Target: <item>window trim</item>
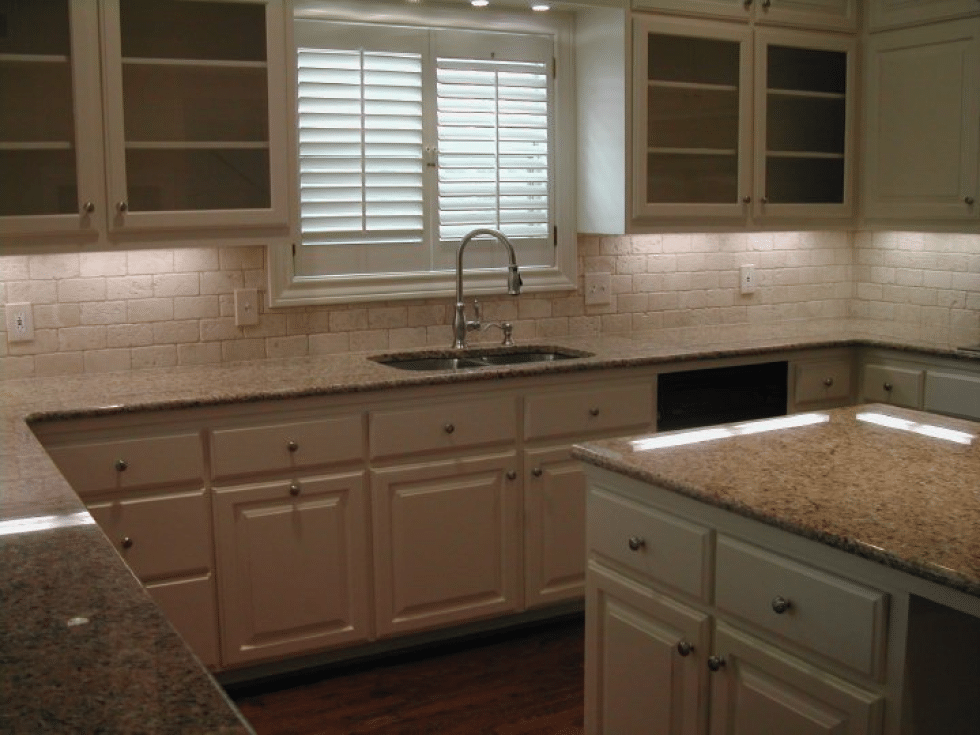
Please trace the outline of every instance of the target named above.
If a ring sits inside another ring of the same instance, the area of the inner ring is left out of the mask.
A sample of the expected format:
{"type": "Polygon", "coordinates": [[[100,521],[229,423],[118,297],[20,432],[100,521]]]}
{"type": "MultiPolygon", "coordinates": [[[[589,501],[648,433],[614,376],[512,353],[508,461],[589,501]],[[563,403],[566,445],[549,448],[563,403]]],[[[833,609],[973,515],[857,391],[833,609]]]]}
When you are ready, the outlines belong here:
{"type": "MultiPolygon", "coordinates": [[[[501,12],[482,9],[416,6],[408,9],[403,2],[396,5],[377,0],[295,0],[287,31],[288,67],[286,94],[289,103],[288,120],[290,243],[268,245],[267,252],[270,303],[273,307],[451,297],[456,286],[453,272],[306,277],[295,273],[293,253],[301,240],[299,230],[296,49],[292,18],[301,18],[423,26],[442,25],[515,32],[544,32],[555,35],[557,74],[555,80],[556,107],[555,134],[555,180],[554,215],[557,233],[554,266],[521,269],[525,292],[569,291],[577,289],[576,174],[574,55],[574,29],[572,16],[550,13],[545,16],[529,12],[501,12]]],[[[466,292],[470,294],[506,294],[505,261],[502,254],[500,268],[466,270],[466,292]]]]}

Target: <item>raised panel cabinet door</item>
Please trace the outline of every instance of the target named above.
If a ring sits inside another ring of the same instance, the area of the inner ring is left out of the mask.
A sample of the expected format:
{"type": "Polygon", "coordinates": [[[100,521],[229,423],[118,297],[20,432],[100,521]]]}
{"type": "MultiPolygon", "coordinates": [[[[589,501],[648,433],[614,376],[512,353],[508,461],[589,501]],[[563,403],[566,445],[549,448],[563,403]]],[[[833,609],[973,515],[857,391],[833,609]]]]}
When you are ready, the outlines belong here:
{"type": "Polygon", "coordinates": [[[719,621],[714,635],[712,670],[710,677],[710,735],[772,735],[776,734],[809,735],[879,735],[883,726],[884,697],[821,671],[719,621]]]}
{"type": "Polygon", "coordinates": [[[975,0],[869,0],[869,26],[871,30],[907,25],[914,25],[934,21],[980,14],[980,4],[975,0]]]}
{"type": "Polygon", "coordinates": [[[585,538],[586,478],[580,464],[571,458],[569,447],[525,451],[524,521],[525,602],[527,607],[582,597],[584,593],[584,582],[586,555],[585,538]]]}
{"type": "Polygon", "coordinates": [[[750,4],[755,8],[755,16],[758,22],[770,22],[799,27],[848,31],[856,31],[858,27],[858,13],[860,0],[751,0],[750,4]]]}
{"type": "Polygon", "coordinates": [[[867,42],[864,148],[865,214],[871,218],[881,218],[960,221],[975,220],[980,216],[978,181],[980,134],[980,20],[964,20],[872,35],[867,42]]]}
{"type": "Polygon", "coordinates": [[[933,370],[928,370],[926,374],[925,385],[924,410],[967,418],[973,420],[980,420],[980,375],[965,375],[933,370]]]}
{"type": "Polygon", "coordinates": [[[266,483],[216,490],[214,494],[217,563],[222,627],[222,656],[226,666],[315,651],[368,638],[368,531],[365,504],[365,473],[351,473],[266,483]]]}
{"type": "Polygon", "coordinates": [[[922,406],[923,385],[925,370],[915,367],[902,367],[887,365],[868,364],[864,366],[862,380],[862,400],[868,402],[878,402],[917,409],[922,406]]]}
{"type": "Polygon", "coordinates": [[[707,670],[705,664],[710,642],[710,619],[707,615],[593,564],[588,570],[586,622],[585,732],[590,735],[700,735],[706,732],[707,670]]]}
{"type": "Polygon", "coordinates": [[[425,629],[516,611],[520,608],[520,521],[518,460],[515,451],[491,455],[373,470],[371,476],[374,523],[376,624],[378,634],[384,636],[425,629]]]}

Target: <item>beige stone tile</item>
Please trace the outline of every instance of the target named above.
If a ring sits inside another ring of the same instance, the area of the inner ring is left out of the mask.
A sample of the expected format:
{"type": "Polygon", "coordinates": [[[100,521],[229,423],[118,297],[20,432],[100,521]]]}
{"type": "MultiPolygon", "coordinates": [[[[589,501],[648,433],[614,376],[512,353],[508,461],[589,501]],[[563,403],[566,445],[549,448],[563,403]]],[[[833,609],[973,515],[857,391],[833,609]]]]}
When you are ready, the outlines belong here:
{"type": "Polygon", "coordinates": [[[57,297],[59,302],[77,302],[100,301],[106,299],[106,284],[104,278],[70,278],[57,281],[57,297]]]}
{"type": "Polygon", "coordinates": [[[170,273],[174,272],[175,250],[132,250],[127,253],[127,273],[133,275],[170,273]]]}
{"type": "Polygon", "coordinates": [[[51,353],[35,356],[35,374],[40,377],[83,374],[85,369],[83,352],[69,352],[65,353],[51,353]]]}
{"type": "Polygon", "coordinates": [[[136,347],[131,350],[132,369],[138,369],[160,367],[172,367],[178,364],[177,350],[175,345],[156,345],[147,347],[136,347]]]}
{"type": "Polygon", "coordinates": [[[221,362],[222,353],[221,348],[221,344],[217,342],[203,343],[177,344],[178,365],[186,365],[216,364],[221,362]]]}
{"type": "Polygon", "coordinates": [[[311,355],[335,354],[349,352],[350,350],[349,333],[310,334],[309,338],[309,349],[311,355]]]}
{"type": "Polygon", "coordinates": [[[201,323],[197,320],[181,320],[183,321],[160,322],[152,324],[153,334],[153,343],[158,344],[174,344],[198,342],[201,338],[201,323]]]}
{"type": "Polygon", "coordinates": [[[128,319],[127,314],[127,301],[104,301],[102,302],[87,302],[79,305],[79,325],[104,325],[126,323],[128,319]]]}
{"type": "Polygon", "coordinates": [[[178,320],[193,319],[214,318],[220,315],[218,297],[213,295],[205,296],[176,296],[173,300],[173,319],[178,320]]]}
{"type": "Polygon", "coordinates": [[[246,338],[221,342],[222,358],[222,362],[232,362],[262,359],[266,357],[265,346],[266,342],[263,338],[247,339],[246,338]]]}
{"type": "Polygon", "coordinates": [[[132,363],[129,349],[105,349],[107,350],[88,351],[84,353],[85,373],[101,373],[122,371],[131,369],[132,363]]]}
{"type": "Polygon", "coordinates": [[[115,324],[106,326],[106,347],[111,348],[121,348],[154,345],[153,324],[115,324]]]}
{"type": "Polygon", "coordinates": [[[123,252],[101,252],[97,253],[80,253],[80,266],[79,273],[81,277],[114,276],[123,276],[127,274],[127,254],[123,252]]]}
{"type": "Polygon", "coordinates": [[[152,277],[148,275],[106,278],[106,298],[113,300],[125,300],[149,298],[153,298],[153,284],[152,277]]]}
{"type": "Polygon", "coordinates": [[[271,358],[299,357],[309,355],[309,338],[305,335],[297,335],[295,336],[289,336],[271,337],[266,339],[266,354],[271,358]]]}
{"type": "Polygon", "coordinates": [[[127,301],[127,319],[131,322],[159,322],[172,320],[174,315],[173,300],[165,298],[152,298],[127,301]]]}
{"type": "Polygon", "coordinates": [[[200,276],[196,273],[169,273],[153,275],[153,293],[155,297],[179,297],[197,296],[200,292],[200,276]]]}
{"type": "Polygon", "coordinates": [[[28,256],[29,278],[33,280],[76,278],[80,276],[80,256],[76,253],[68,254],[49,254],[28,256]]]}
{"type": "Polygon", "coordinates": [[[59,351],[78,351],[101,350],[106,347],[106,326],[80,326],[65,328],[57,330],[59,351]]]}

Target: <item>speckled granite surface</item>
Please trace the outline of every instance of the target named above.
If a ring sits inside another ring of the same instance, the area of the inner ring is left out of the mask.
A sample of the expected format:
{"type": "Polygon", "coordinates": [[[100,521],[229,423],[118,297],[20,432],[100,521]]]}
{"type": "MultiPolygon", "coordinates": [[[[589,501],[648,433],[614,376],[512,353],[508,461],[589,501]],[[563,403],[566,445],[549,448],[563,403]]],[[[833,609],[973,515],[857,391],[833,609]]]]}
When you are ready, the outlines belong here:
{"type": "MultiPolygon", "coordinates": [[[[762,353],[777,350],[863,344],[914,350],[975,361],[980,358],[925,339],[882,339],[858,324],[805,323],[782,327],[734,328],[556,340],[550,344],[587,350],[596,356],[568,362],[451,373],[409,373],[381,365],[357,354],[84,376],[0,381],[0,621],[0,732],[223,733],[249,730],[208,673],[187,650],[89,516],[35,438],[27,422],[44,419],[383,389],[401,386],[496,380],[512,375],[531,375],[762,353]],[[59,527],[27,530],[40,520],[59,527]]],[[[980,563],[960,565],[977,533],[977,507],[958,500],[935,505],[934,518],[947,511],[942,546],[948,550],[934,562],[962,572],[980,592],[980,563]]],[[[908,553],[917,565],[916,548],[900,546],[910,515],[901,511],[893,515],[871,514],[861,517],[868,527],[880,526],[878,540],[896,556],[908,553]]],[[[766,512],[793,512],[792,503],[766,512]]],[[[977,478],[976,450],[970,469],[977,478]]]]}
{"type": "Polygon", "coordinates": [[[725,425],[707,430],[667,432],[650,437],[630,437],[592,442],[574,448],[573,455],[590,463],[841,549],[976,596],[980,596],[980,424],[921,412],[873,404],[788,417],[815,423],[791,427],[778,420],[725,425]]]}

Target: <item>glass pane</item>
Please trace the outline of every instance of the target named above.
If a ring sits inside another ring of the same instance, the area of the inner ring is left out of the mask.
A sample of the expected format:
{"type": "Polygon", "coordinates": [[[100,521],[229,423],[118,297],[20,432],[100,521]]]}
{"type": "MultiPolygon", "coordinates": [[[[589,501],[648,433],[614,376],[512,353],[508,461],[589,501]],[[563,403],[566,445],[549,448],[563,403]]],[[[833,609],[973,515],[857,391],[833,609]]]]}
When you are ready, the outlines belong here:
{"type": "Polygon", "coordinates": [[[265,5],[261,3],[180,1],[176,0],[123,0],[120,4],[120,18],[123,58],[163,58],[211,60],[266,61],[265,20],[265,5]]]}
{"type": "Polygon", "coordinates": [[[266,73],[263,68],[237,68],[126,64],[123,71],[126,141],[264,141],[268,139],[268,114],[266,73]],[[153,90],[153,94],[145,94],[145,90],[153,90]]]}
{"type": "Polygon", "coordinates": [[[791,97],[769,94],[768,99],[767,136],[767,151],[785,151],[835,153],[843,154],[845,146],[845,101],[841,99],[791,97]]]}
{"type": "Polygon", "coordinates": [[[766,166],[766,177],[768,200],[772,204],[789,203],[838,204],[844,201],[844,159],[818,159],[775,157],[767,157],[766,166]]]}
{"type": "Polygon", "coordinates": [[[66,214],[78,213],[78,204],[75,152],[71,150],[0,150],[0,216],[66,214]]]}
{"type": "Polygon", "coordinates": [[[26,0],[19,2],[0,2],[0,54],[20,54],[69,55],[71,50],[68,5],[68,0],[26,0]]]}
{"type": "Polygon", "coordinates": [[[269,182],[270,178],[268,149],[195,149],[189,150],[163,149],[159,150],[128,150],[126,156],[128,183],[128,203],[131,211],[152,211],[268,208],[270,204],[269,182]]]}
{"type": "Polygon", "coordinates": [[[730,41],[658,34],[649,34],[648,39],[648,79],[653,80],[728,85],[737,86],[739,82],[739,43],[730,41]]]}
{"type": "Polygon", "coordinates": [[[776,46],[769,46],[767,60],[768,77],[767,84],[768,89],[780,89],[821,92],[842,94],[846,93],[847,54],[843,52],[776,46]]]}
{"type": "Polygon", "coordinates": [[[69,145],[74,143],[74,125],[71,70],[67,62],[0,62],[0,142],[60,142],[69,145]]]}
{"type": "Polygon", "coordinates": [[[648,144],[653,147],[735,149],[738,143],[738,91],[724,91],[659,87],[652,87],[648,95],[648,144]]]}
{"type": "Polygon", "coordinates": [[[738,168],[737,155],[683,155],[650,153],[647,157],[647,202],[652,203],[733,203],[737,201],[738,168]]]}

